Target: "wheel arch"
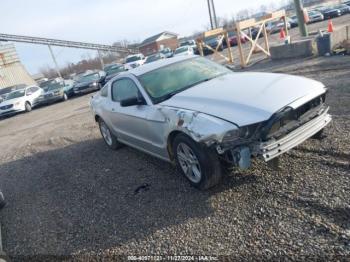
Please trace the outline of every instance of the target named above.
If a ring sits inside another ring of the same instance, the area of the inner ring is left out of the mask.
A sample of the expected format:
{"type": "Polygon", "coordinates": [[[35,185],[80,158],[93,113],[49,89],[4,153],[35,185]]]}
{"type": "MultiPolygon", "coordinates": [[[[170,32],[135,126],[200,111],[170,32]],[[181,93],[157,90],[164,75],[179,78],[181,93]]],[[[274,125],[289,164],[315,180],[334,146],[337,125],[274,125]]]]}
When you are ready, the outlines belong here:
{"type": "Polygon", "coordinates": [[[193,138],[189,136],[189,135],[182,131],[178,130],[174,130],[170,132],[167,139],[167,149],[169,156],[170,160],[173,161],[174,161],[173,148],[173,143],[176,137],[177,136],[181,134],[186,136],[193,140],[193,138]]]}
{"type": "Polygon", "coordinates": [[[100,122],[98,121],[102,118],[97,114],[94,116],[95,122],[100,122]]]}

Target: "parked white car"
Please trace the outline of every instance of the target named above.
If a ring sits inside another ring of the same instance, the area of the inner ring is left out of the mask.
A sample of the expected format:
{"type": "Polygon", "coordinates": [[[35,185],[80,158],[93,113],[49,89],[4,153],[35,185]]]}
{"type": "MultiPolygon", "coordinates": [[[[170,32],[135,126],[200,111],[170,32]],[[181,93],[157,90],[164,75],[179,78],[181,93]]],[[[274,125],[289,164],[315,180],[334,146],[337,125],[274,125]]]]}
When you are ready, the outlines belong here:
{"type": "Polygon", "coordinates": [[[193,55],[194,55],[194,49],[190,46],[184,46],[177,48],[174,53],[174,56],[193,55]]]}
{"type": "Polygon", "coordinates": [[[34,107],[38,104],[39,100],[38,100],[43,91],[40,87],[36,86],[29,86],[23,89],[13,91],[7,95],[6,100],[1,103],[0,104],[0,116],[3,116],[25,111],[27,112],[31,111],[33,107],[34,107]]]}
{"type": "Polygon", "coordinates": [[[112,149],[117,149],[124,144],[129,145],[164,160],[175,163],[192,185],[201,189],[207,189],[217,184],[222,176],[221,163],[244,170],[252,165],[251,158],[258,157],[268,162],[283,154],[311,137],[320,137],[323,129],[330,123],[331,117],[328,113],[329,108],[325,103],[327,89],[320,82],[302,77],[281,74],[261,73],[236,73],[203,57],[191,56],[180,56],[151,63],[119,75],[108,83],[91,101],[92,110],[106,144],[112,149]]]}
{"type": "Polygon", "coordinates": [[[136,54],[127,56],[125,59],[125,67],[129,70],[140,66],[144,64],[145,60],[145,56],[144,55],[140,53],[141,54],[136,54]]]}

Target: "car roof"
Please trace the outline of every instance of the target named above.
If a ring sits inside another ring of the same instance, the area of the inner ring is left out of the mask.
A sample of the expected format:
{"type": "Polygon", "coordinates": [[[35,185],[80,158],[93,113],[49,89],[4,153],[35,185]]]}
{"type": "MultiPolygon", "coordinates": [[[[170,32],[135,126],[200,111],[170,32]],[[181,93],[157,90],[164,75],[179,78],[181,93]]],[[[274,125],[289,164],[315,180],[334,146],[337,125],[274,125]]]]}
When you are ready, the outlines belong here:
{"type": "Polygon", "coordinates": [[[191,59],[200,56],[193,55],[190,55],[186,56],[181,56],[165,59],[160,60],[147,64],[141,66],[134,69],[128,71],[128,72],[137,76],[139,76],[154,70],[179,62],[191,59]]]}

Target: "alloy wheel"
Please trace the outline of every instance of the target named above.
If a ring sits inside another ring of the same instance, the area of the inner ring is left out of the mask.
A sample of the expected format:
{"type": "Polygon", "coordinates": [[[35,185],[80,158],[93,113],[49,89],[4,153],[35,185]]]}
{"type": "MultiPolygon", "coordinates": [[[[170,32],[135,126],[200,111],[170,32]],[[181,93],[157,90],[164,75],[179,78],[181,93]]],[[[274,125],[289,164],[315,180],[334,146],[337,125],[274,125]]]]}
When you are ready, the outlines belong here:
{"type": "Polygon", "coordinates": [[[177,157],[182,170],[188,179],[194,183],[198,183],[200,182],[202,178],[201,167],[199,161],[197,157],[193,151],[188,145],[184,143],[180,143],[177,147],[177,157]]]}
{"type": "Polygon", "coordinates": [[[112,146],[113,142],[111,134],[109,129],[104,122],[101,122],[100,127],[102,135],[104,139],[109,146],[112,146]]]}

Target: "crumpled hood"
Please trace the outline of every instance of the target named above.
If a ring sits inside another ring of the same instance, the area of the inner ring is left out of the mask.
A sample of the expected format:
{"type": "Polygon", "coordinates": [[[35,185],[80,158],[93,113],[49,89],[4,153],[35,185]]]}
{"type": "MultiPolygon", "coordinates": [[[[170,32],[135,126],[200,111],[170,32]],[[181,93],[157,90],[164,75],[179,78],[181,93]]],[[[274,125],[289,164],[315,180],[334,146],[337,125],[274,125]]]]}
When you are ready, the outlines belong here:
{"type": "Polygon", "coordinates": [[[267,120],[275,113],[288,105],[295,107],[291,104],[306,98],[308,101],[322,94],[326,91],[323,84],[317,81],[301,77],[281,74],[261,73],[252,73],[234,73],[225,75],[200,84],[182,92],[163,102],[159,105],[186,109],[208,114],[234,123],[239,126],[243,126],[267,120]]]}

